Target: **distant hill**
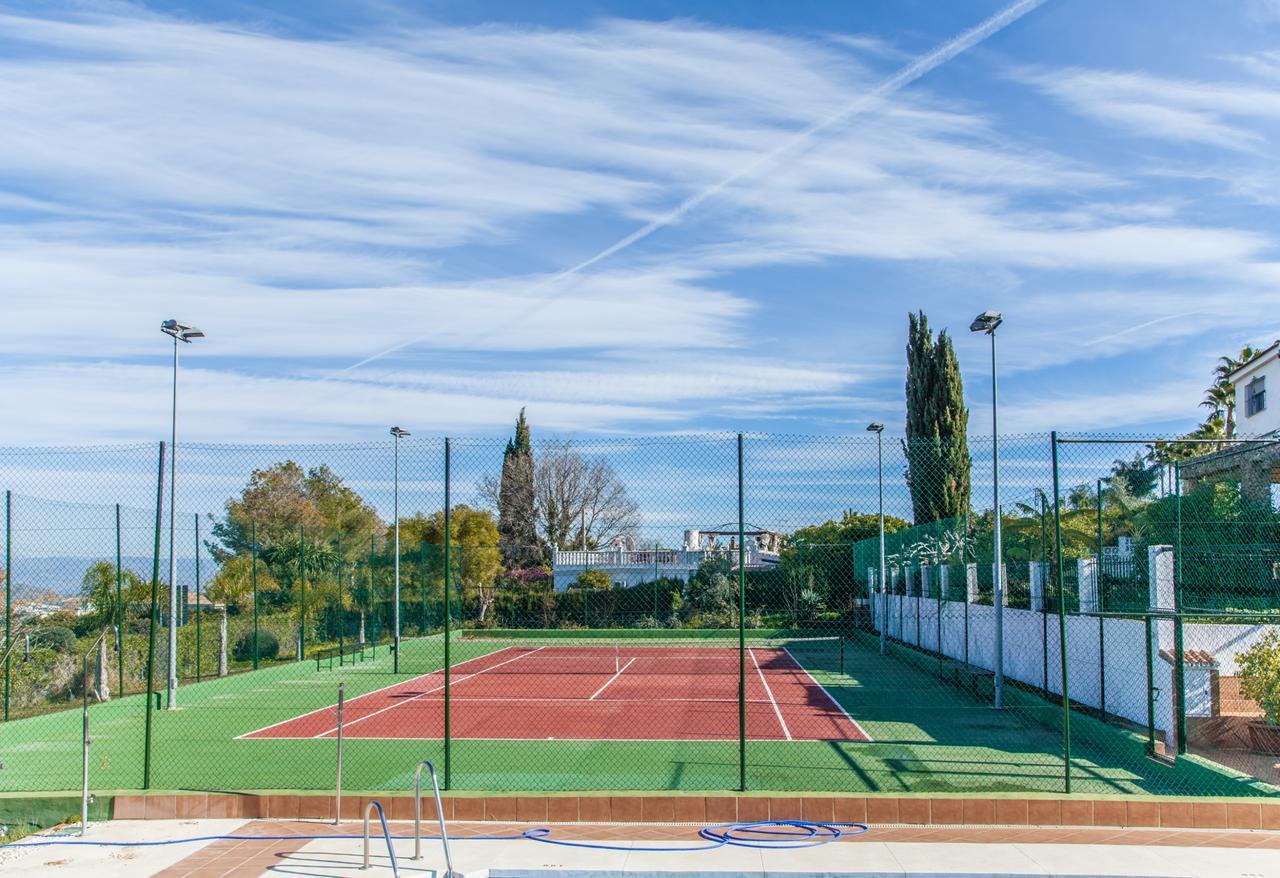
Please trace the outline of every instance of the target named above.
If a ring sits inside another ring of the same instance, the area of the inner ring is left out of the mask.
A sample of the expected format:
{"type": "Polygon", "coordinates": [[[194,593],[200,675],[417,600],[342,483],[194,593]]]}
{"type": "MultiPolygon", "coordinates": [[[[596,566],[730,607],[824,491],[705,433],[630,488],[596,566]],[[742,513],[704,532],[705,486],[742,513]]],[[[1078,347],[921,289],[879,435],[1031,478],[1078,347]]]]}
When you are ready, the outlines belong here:
{"type": "MultiPolygon", "coordinates": [[[[14,557],[12,567],[14,596],[20,596],[29,591],[49,591],[62,595],[78,594],[86,568],[100,560],[114,561],[115,558],[67,556],[48,556],[44,557],[14,557]]],[[[152,572],[152,561],[150,557],[124,556],[121,563],[124,570],[130,570],[149,582],[152,572]]],[[[179,584],[191,585],[195,578],[195,558],[177,558],[176,563],[176,576],[179,584]]],[[[216,565],[209,559],[201,558],[201,580],[207,583],[216,571],[216,565]]],[[[168,554],[162,554],[160,572],[162,582],[168,582],[168,554]]]]}

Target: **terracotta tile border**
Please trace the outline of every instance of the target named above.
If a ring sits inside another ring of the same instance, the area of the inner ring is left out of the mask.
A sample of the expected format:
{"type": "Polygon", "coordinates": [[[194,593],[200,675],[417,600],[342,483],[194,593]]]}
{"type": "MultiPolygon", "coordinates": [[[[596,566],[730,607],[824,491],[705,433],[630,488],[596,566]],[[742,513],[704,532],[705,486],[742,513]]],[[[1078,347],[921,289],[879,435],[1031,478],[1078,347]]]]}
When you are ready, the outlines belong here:
{"type": "MultiPolygon", "coordinates": [[[[458,821],[625,823],[684,823],[695,824],[787,819],[921,826],[1112,827],[1125,829],[1280,830],[1280,801],[1173,800],[1126,798],[906,797],[880,796],[634,795],[588,796],[538,794],[499,796],[444,796],[445,818],[458,821]]],[[[112,797],[114,819],[189,819],[201,817],[296,819],[333,819],[333,796],[217,793],[166,794],[123,794],[112,797]]],[[[411,819],[413,797],[402,794],[378,795],[390,819],[411,819]]],[[[349,794],[343,798],[342,819],[359,820],[371,796],[349,794]]],[[[434,803],[428,797],[423,804],[423,818],[435,819],[434,803]]]]}

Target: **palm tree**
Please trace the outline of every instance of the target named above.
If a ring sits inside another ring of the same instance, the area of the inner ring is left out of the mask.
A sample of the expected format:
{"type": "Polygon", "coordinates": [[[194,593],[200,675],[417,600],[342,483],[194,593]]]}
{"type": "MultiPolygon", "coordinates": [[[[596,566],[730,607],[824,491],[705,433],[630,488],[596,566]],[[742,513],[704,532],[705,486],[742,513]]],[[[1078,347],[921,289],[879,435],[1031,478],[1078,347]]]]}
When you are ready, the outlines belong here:
{"type": "Polygon", "coordinates": [[[1221,356],[1217,365],[1214,369],[1214,383],[1207,389],[1205,399],[1200,405],[1223,414],[1225,423],[1224,436],[1229,439],[1233,437],[1235,428],[1234,410],[1235,406],[1235,387],[1229,378],[1235,371],[1258,355],[1259,351],[1251,345],[1245,345],[1240,351],[1237,357],[1221,356]]]}

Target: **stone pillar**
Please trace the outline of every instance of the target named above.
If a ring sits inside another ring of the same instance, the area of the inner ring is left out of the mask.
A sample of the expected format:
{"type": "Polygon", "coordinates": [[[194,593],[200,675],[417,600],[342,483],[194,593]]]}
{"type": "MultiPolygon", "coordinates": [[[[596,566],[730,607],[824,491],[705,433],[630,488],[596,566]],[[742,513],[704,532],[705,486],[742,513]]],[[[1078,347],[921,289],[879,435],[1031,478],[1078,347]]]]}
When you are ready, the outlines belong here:
{"type": "Polygon", "coordinates": [[[965,565],[966,581],[966,601],[969,603],[976,603],[979,597],[977,563],[968,563],[965,565]]]}
{"type": "Polygon", "coordinates": [[[949,585],[949,565],[943,563],[938,566],[938,582],[939,594],[943,600],[947,600],[949,585]]]}
{"type": "Polygon", "coordinates": [[[108,662],[107,638],[103,637],[99,642],[98,654],[96,658],[94,677],[94,690],[99,701],[110,701],[110,687],[109,682],[110,678],[108,662]]]}
{"type": "Polygon", "coordinates": [[[896,594],[898,589],[898,581],[901,575],[901,571],[897,566],[889,568],[889,592],[896,594]]]}
{"type": "Polygon", "coordinates": [[[362,644],[366,642],[365,615],[362,609],[359,614],[359,636],[358,640],[362,644]]]}
{"type": "Polygon", "coordinates": [[[1042,562],[1032,561],[1029,565],[1030,603],[1033,612],[1045,612],[1045,566],[1042,562]]]}
{"type": "Polygon", "coordinates": [[[228,625],[227,608],[224,606],[221,613],[219,633],[219,653],[218,676],[223,677],[227,676],[228,670],[228,625]]]}
{"type": "Polygon", "coordinates": [[[1097,559],[1089,557],[1077,559],[1077,578],[1079,594],[1079,612],[1084,613],[1094,613],[1099,611],[1099,583],[1097,559]]]}
{"type": "MultiPolygon", "coordinates": [[[[1000,569],[997,573],[996,566],[993,561],[992,565],[993,581],[993,593],[997,575],[999,575],[1001,602],[1003,606],[1008,606],[1008,584],[1007,565],[1003,563],[1000,565],[1000,569]]],[[[994,593],[993,595],[993,604],[994,602],[994,593]]]]}
{"type": "Polygon", "coordinates": [[[1148,546],[1149,587],[1149,601],[1151,607],[1171,611],[1175,609],[1174,594],[1174,547],[1167,545],[1148,546]]]}
{"type": "MultiPolygon", "coordinates": [[[[1155,666],[1156,686],[1162,689],[1160,703],[1157,713],[1157,726],[1165,728],[1167,753],[1176,753],[1178,748],[1177,734],[1178,730],[1175,687],[1176,677],[1172,664],[1159,656],[1162,650],[1170,655],[1174,654],[1175,628],[1173,619],[1158,619],[1151,627],[1151,641],[1150,648],[1155,666]],[[1163,713],[1163,723],[1160,717],[1163,713]]],[[[1148,546],[1149,601],[1152,608],[1170,611],[1174,610],[1174,565],[1175,559],[1173,547],[1168,545],[1148,546]]]]}
{"type": "Polygon", "coordinates": [[[932,571],[932,565],[922,565],[920,568],[920,595],[922,598],[931,595],[932,571]]]}

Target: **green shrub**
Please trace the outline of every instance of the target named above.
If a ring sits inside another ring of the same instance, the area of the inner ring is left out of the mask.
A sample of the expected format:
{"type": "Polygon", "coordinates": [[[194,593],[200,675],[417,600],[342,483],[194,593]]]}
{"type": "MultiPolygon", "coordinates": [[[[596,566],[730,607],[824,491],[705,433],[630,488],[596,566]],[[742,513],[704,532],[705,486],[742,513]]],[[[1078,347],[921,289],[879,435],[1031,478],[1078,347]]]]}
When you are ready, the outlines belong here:
{"type": "Polygon", "coordinates": [[[635,628],[646,629],[657,629],[662,627],[661,623],[652,615],[643,615],[635,623],[635,628]]]}
{"type": "Polygon", "coordinates": [[[39,645],[46,647],[60,653],[74,653],[76,649],[77,639],[73,631],[69,628],[61,626],[54,626],[40,630],[37,634],[39,645]]]}
{"type": "MultiPolygon", "coordinates": [[[[260,660],[273,660],[278,657],[280,649],[279,641],[275,634],[266,630],[260,630],[258,636],[258,656],[260,660]]],[[[232,649],[232,658],[242,662],[252,661],[254,653],[254,634],[250,631],[240,636],[235,642],[232,649]]]]}
{"type": "Polygon", "coordinates": [[[665,625],[668,629],[678,629],[682,627],[682,621],[680,616],[676,613],[672,613],[666,620],[665,625]]]}
{"type": "Polygon", "coordinates": [[[593,568],[588,568],[579,573],[575,581],[575,586],[580,589],[593,590],[606,590],[612,587],[612,580],[606,571],[593,568]]]}
{"type": "Polygon", "coordinates": [[[1273,725],[1280,725],[1280,633],[1273,629],[1247,650],[1237,656],[1237,663],[1240,670],[1241,688],[1245,695],[1259,704],[1265,714],[1266,722],[1273,725]]]}

